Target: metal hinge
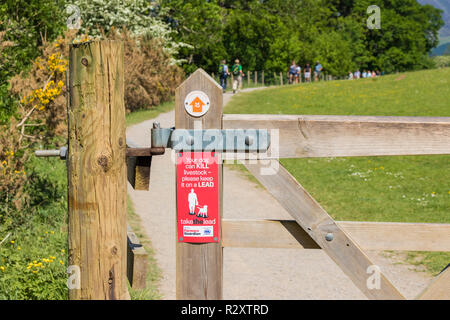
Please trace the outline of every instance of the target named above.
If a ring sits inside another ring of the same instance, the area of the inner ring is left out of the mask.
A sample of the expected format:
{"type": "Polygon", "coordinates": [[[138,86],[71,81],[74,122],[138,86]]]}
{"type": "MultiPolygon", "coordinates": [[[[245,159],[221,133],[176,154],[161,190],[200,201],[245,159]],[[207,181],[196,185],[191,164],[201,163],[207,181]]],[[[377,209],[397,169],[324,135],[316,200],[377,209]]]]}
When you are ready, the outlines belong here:
{"type": "Polygon", "coordinates": [[[215,151],[218,152],[263,152],[267,151],[270,145],[270,135],[268,130],[264,129],[227,129],[223,130],[217,129],[206,129],[202,130],[190,129],[160,128],[159,123],[155,122],[152,129],[152,148],[170,148],[176,151],[193,152],[215,151]]]}

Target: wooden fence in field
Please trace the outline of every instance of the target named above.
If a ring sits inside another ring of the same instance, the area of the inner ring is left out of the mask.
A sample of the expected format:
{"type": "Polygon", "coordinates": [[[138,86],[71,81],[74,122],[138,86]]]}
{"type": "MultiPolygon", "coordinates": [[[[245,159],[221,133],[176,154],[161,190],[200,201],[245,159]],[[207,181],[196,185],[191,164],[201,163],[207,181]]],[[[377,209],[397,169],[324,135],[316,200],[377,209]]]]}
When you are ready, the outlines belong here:
{"type": "MultiPolygon", "coordinates": [[[[267,220],[222,220],[223,190],[222,164],[219,164],[219,242],[198,244],[182,242],[176,243],[177,299],[221,299],[223,287],[223,247],[249,247],[315,249],[323,249],[369,299],[405,299],[395,286],[380,272],[378,288],[368,286],[369,271],[373,264],[363,250],[390,250],[450,251],[450,224],[444,224],[334,221],[330,216],[290,173],[278,162],[280,158],[375,156],[450,154],[450,118],[406,117],[267,115],[223,115],[223,89],[204,70],[198,69],[176,90],[175,129],[195,129],[195,123],[200,121],[204,129],[266,129],[273,132],[269,151],[254,154],[246,153],[231,153],[231,158],[240,160],[292,217],[290,221],[267,220]],[[200,116],[193,116],[186,111],[186,97],[193,92],[200,92],[208,97],[210,111],[200,116]]],[[[123,93],[123,45],[115,41],[102,41],[73,45],[70,51],[69,93],[69,146],[68,150],[69,204],[69,264],[81,266],[81,287],[69,289],[70,299],[126,299],[127,250],[126,203],[126,175],[135,188],[148,189],[151,157],[165,153],[159,149],[127,145],[125,134],[125,113],[123,93]]],[[[440,274],[418,299],[450,299],[450,267],[440,274]]],[[[133,271],[140,262],[130,263],[139,253],[128,251],[128,274],[143,277],[142,273],[133,271]]],[[[131,245],[132,250],[140,247],[131,245]]],[[[228,154],[221,154],[223,160],[228,154]]]]}
{"type": "MultiPolygon", "coordinates": [[[[242,80],[242,85],[244,88],[249,87],[267,86],[286,85],[290,84],[289,79],[289,72],[266,72],[265,70],[259,71],[250,71],[250,70],[246,72],[242,80]]],[[[325,73],[321,73],[319,79],[321,81],[345,80],[349,78],[345,76],[336,76],[329,74],[325,73]]],[[[234,79],[233,75],[227,76],[227,86],[231,87],[234,79]]],[[[220,83],[220,76],[215,73],[211,73],[211,77],[216,80],[216,82],[220,83]]],[[[303,70],[299,78],[299,83],[305,83],[306,81],[303,70]]],[[[311,72],[311,82],[315,82],[314,73],[315,72],[311,72]]]]}

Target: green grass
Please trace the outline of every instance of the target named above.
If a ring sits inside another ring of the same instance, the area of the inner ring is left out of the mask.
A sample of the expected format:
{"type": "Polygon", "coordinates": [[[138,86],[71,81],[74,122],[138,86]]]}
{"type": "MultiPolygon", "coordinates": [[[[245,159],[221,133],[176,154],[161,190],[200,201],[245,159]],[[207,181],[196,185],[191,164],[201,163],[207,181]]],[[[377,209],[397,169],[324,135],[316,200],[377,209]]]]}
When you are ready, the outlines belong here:
{"type": "MultiPolygon", "coordinates": [[[[365,157],[345,158],[282,159],[281,163],[300,182],[335,220],[406,222],[450,223],[450,155],[431,156],[365,157]]],[[[450,68],[385,76],[381,78],[349,81],[336,81],[296,85],[245,93],[235,96],[225,109],[225,113],[300,114],[422,116],[450,116],[450,68]]],[[[431,273],[435,274],[450,262],[450,253],[428,253],[410,252],[407,257],[416,257],[415,264],[420,263],[426,266],[431,273]]]]}
{"type": "Polygon", "coordinates": [[[0,247],[0,300],[14,299],[21,300],[54,300],[67,299],[68,293],[66,284],[67,278],[67,225],[66,221],[67,213],[67,180],[65,163],[56,158],[43,159],[31,158],[27,164],[27,171],[34,184],[27,186],[27,191],[35,204],[30,212],[17,212],[14,219],[0,226],[1,241],[6,239],[0,247]],[[16,221],[25,221],[20,223],[16,221]]]}
{"type": "Polygon", "coordinates": [[[151,118],[156,118],[159,114],[171,111],[174,107],[174,101],[170,101],[161,104],[150,109],[144,109],[135,111],[130,113],[126,115],[126,126],[128,127],[132,125],[137,124],[146,120],[153,119],[151,118]]]}

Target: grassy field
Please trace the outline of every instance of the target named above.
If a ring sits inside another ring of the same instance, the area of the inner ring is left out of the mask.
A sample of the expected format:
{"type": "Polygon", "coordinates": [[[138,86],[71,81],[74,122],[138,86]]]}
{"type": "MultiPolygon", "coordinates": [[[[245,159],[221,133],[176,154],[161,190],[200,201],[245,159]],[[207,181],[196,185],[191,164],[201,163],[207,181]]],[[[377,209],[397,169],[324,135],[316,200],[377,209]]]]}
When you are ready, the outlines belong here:
{"type": "MultiPolygon", "coordinates": [[[[346,158],[282,159],[281,162],[327,211],[337,220],[411,222],[450,223],[450,155],[445,155],[429,156],[369,157],[346,158]]],[[[362,115],[422,116],[450,116],[450,69],[445,69],[415,72],[387,76],[379,78],[349,81],[335,81],[287,86],[236,95],[226,109],[226,113],[362,115]]],[[[450,253],[437,253],[409,252],[406,259],[412,263],[425,265],[434,275],[450,262],[450,253]]]]}
{"type": "Polygon", "coordinates": [[[334,81],[314,83],[307,83],[270,88],[262,91],[243,93],[235,97],[225,109],[225,113],[236,113],[287,114],[345,115],[416,116],[450,116],[450,68],[392,75],[371,79],[363,79],[351,81],[334,81]]]}

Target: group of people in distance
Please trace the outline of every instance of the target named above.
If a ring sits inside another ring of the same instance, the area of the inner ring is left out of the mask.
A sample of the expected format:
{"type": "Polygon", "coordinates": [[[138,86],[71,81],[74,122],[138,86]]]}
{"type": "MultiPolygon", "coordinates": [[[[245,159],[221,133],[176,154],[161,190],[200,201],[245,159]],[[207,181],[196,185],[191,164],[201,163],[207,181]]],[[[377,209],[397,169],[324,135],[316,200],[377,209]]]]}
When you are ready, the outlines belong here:
{"type": "Polygon", "coordinates": [[[363,70],[362,74],[359,70],[358,70],[353,73],[354,72],[349,71],[348,78],[350,80],[364,78],[373,78],[381,75],[383,74],[379,72],[381,71],[370,71],[363,70]]]}
{"type": "MultiPolygon", "coordinates": [[[[240,63],[239,59],[236,59],[230,71],[225,59],[223,59],[219,67],[220,85],[225,93],[227,86],[227,78],[233,74],[233,93],[235,93],[242,88],[242,79],[245,75],[241,64],[240,63]]],[[[313,71],[308,62],[303,70],[305,82],[311,82],[312,75],[314,74],[314,80],[319,81],[323,67],[318,60],[313,71]]],[[[289,68],[289,83],[292,84],[301,82],[301,78],[302,68],[293,61],[289,68]]],[[[363,70],[362,74],[359,70],[353,72],[349,71],[348,78],[350,80],[355,79],[376,77],[385,74],[378,71],[369,71],[363,70]]]]}
{"type": "MultiPolygon", "coordinates": [[[[294,62],[296,61],[292,61],[292,63],[289,68],[289,83],[292,84],[301,82],[301,67],[294,62]]],[[[315,66],[314,69],[314,77],[315,81],[319,81],[321,72],[322,72],[323,68],[323,66],[317,61],[315,66]]],[[[307,63],[304,69],[304,74],[305,82],[311,82],[312,72],[310,65],[307,63]]]]}

